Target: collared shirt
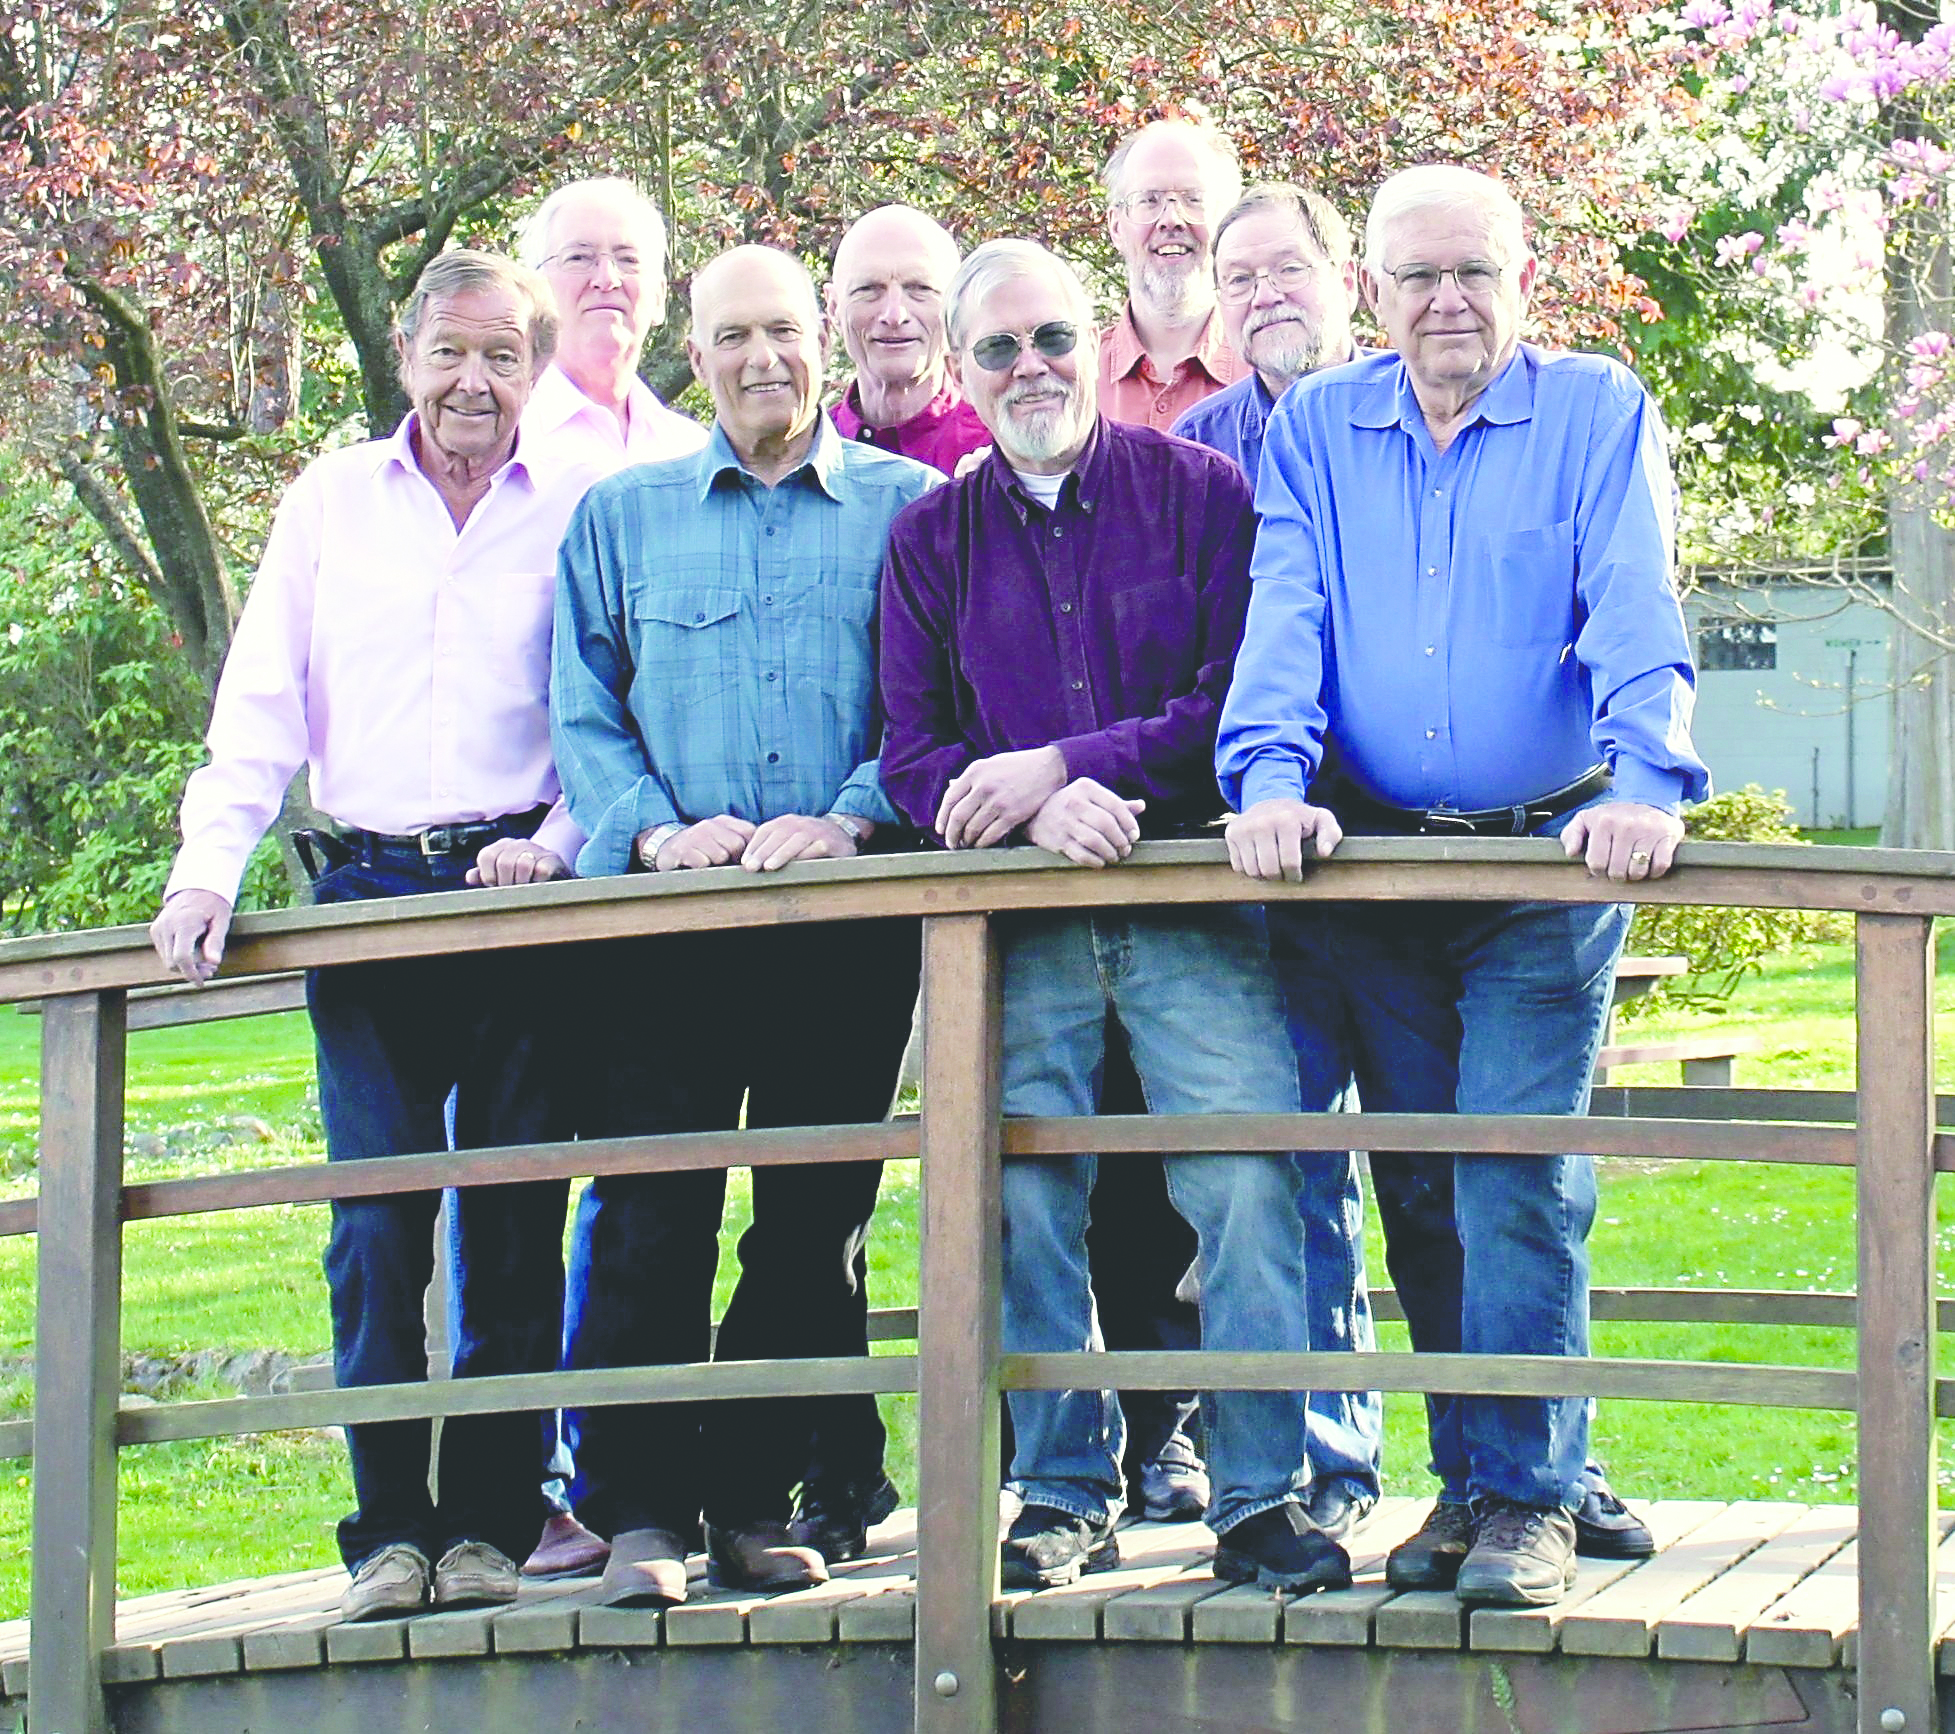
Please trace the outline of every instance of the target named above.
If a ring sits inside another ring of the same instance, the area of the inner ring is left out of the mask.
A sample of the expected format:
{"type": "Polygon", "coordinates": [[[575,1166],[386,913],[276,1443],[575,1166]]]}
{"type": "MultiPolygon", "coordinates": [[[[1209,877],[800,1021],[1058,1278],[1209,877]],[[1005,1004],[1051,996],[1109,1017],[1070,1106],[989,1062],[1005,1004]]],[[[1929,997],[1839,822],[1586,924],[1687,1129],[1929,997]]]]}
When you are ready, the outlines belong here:
{"type": "Polygon", "coordinates": [[[1268,427],[1256,505],[1262,518],[1246,637],[1223,717],[1216,761],[1224,794],[1241,807],[1272,796],[1303,797],[1319,767],[1327,732],[1351,774],[1379,799],[1411,809],[1446,805],[1467,810],[1520,803],[1567,784],[1600,759],[1614,767],[1614,796],[1671,810],[1708,792],[1708,775],[1688,736],[1695,681],[1673,578],[1674,495],[1658,413],[1631,372],[1602,356],[1554,355],[1522,343],[1443,454],[1435,449],[1403,362],[1389,352],[1307,377],[1283,395],[1268,427]]]}
{"type": "MultiPolygon", "coordinates": [[[[183,843],[166,889],[207,889],[233,900],[250,851],[277,816],[289,779],[308,762],[313,805],[343,823],[388,834],[490,819],[557,800],[546,711],[555,549],[581,489],[528,467],[525,436],[459,529],[414,456],[411,414],[390,438],[333,451],[317,459],[286,490],[221,677],[207,738],[212,760],[190,778],[182,808],[183,843]]],[[[580,840],[560,806],[537,833],[538,842],[570,859],[580,840]]]]}
{"type": "Polygon", "coordinates": [[[1241,630],[1255,524],[1249,486],[1232,461],[1198,446],[1100,418],[1091,445],[1050,511],[1031,500],[999,453],[905,511],[892,532],[883,577],[884,784],[899,810],[930,829],[946,786],[977,757],[1057,743],[1069,778],[1090,777],[1122,796],[1149,801],[1142,828],[1152,833],[1214,817],[1219,810],[1210,765],[1216,718],[1241,630]]]}
{"type": "Polygon", "coordinates": [[[871,444],[926,464],[949,477],[961,458],[990,444],[991,437],[974,408],[949,380],[924,409],[900,424],[877,428],[864,423],[860,411],[859,381],[852,379],[832,413],[835,426],[845,439],[871,444]]]}
{"type": "Polygon", "coordinates": [[[614,412],[589,397],[554,363],[538,379],[521,422],[532,460],[578,470],[585,486],[629,464],[658,461],[699,451],[707,442],[707,431],[689,418],[666,407],[643,381],[634,375],[627,389],[627,428],[621,428],[614,412]]]}
{"type": "Polygon", "coordinates": [[[1243,376],[1247,366],[1227,344],[1219,309],[1211,310],[1195,352],[1162,377],[1145,351],[1132,320],[1131,304],[1123,304],[1120,318],[1101,335],[1098,406],[1102,414],[1113,420],[1168,431],[1184,410],[1243,376]]]}
{"type": "Polygon", "coordinates": [[[1267,422],[1277,402],[1253,368],[1232,384],[1200,401],[1177,417],[1171,431],[1177,437],[1190,440],[1233,457],[1253,486],[1258,474],[1267,422]]]}
{"type": "Polygon", "coordinates": [[[874,678],[877,581],[890,520],[940,479],[920,463],[842,440],[824,414],[803,465],[770,488],[747,473],[717,424],[700,454],[623,471],[591,488],[571,522],[560,557],[551,706],[553,739],[573,815],[590,836],[577,864],[585,875],[625,873],[636,837],[650,827],[728,814],[756,823],[787,814],[845,812],[883,823],[895,818],[881,790],[876,759],[882,731],[874,678]]]}

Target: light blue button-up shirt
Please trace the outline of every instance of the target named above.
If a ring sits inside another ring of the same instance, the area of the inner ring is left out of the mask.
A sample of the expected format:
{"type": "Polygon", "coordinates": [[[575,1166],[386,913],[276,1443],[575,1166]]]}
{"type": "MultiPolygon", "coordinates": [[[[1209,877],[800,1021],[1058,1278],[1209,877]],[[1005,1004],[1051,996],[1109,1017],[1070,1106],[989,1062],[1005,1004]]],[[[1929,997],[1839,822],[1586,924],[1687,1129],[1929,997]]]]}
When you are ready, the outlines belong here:
{"type": "Polygon", "coordinates": [[[1236,806],[1308,793],[1329,736],[1349,773],[1375,797],[1404,808],[1482,809],[1522,803],[1574,781],[1599,760],[1614,769],[1613,796],[1671,810],[1708,793],[1708,775],[1688,736],[1695,687],[1686,631],[1672,581],[1675,497],[1657,411],[1631,372],[1603,356],[1553,355],[1522,343],[1443,454],[1435,449],[1401,358],[1385,353],[1302,379],[1280,399],[1267,431],[1256,502],[1261,520],[1246,633],[1221,721],[1216,766],[1224,795],[1236,806]]]}
{"type": "Polygon", "coordinates": [[[628,871],[634,839],[649,827],[728,814],[756,823],[787,814],[849,813],[882,823],[897,819],[880,786],[878,763],[882,725],[875,687],[878,580],[890,520],[942,477],[909,459],[843,440],[823,414],[806,462],[771,488],[745,472],[718,424],[700,454],[625,470],[593,486],[571,520],[559,557],[551,697],[551,742],[573,816],[589,837],[576,866],[586,876],[628,871]]]}

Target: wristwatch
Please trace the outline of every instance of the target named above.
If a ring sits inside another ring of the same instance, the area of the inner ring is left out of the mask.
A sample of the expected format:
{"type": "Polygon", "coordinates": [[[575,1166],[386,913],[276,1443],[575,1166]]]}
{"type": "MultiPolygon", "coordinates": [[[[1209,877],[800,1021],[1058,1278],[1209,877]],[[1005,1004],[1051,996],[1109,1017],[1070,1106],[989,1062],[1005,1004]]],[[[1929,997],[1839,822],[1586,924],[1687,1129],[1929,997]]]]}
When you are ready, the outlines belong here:
{"type": "Polygon", "coordinates": [[[664,842],[688,828],[683,822],[667,822],[651,829],[640,839],[637,850],[639,863],[647,871],[658,872],[657,857],[664,842]]]}
{"type": "Polygon", "coordinates": [[[853,844],[859,848],[869,835],[869,830],[862,821],[850,814],[832,811],[825,816],[828,821],[842,829],[850,838],[853,844]]]}

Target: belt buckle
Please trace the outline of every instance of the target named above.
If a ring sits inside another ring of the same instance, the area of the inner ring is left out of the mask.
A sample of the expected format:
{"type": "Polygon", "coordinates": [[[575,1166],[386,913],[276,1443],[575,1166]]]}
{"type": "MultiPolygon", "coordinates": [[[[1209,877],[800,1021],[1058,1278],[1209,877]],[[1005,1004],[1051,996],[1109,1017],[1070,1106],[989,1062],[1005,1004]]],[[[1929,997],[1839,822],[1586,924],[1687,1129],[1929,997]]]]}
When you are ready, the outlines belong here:
{"type": "Polygon", "coordinates": [[[419,848],[424,860],[454,853],[456,827],[448,826],[431,827],[419,834],[419,848]]]}
{"type": "Polygon", "coordinates": [[[1474,835],[1473,825],[1456,810],[1441,807],[1426,810],[1419,834],[1474,835]]]}

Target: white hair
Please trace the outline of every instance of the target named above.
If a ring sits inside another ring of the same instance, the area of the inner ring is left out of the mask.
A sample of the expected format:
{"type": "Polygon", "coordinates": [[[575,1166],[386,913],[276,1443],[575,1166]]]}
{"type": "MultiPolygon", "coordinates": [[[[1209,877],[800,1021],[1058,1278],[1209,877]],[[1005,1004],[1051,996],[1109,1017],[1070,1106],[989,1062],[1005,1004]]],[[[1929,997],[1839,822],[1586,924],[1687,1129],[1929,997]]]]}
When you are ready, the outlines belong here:
{"type": "Polygon", "coordinates": [[[551,230],[564,205],[575,197],[596,194],[626,208],[644,230],[651,261],[662,276],[665,266],[667,239],[663,217],[654,201],[630,181],[617,177],[600,177],[569,183],[554,190],[524,222],[518,235],[518,256],[529,268],[540,269],[551,254],[551,230]]]}
{"type": "Polygon", "coordinates": [[[1364,264],[1374,275],[1382,271],[1386,230],[1413,211],[1472,207],[1489,219],[1494,241],[1504,255],[1493,263],[1510,265],[1528,256],[1522,209],[1504,184],[1495,177],[1456,165],[1428,164],[1405,169],[1385,180],[1375,193],[1366,218],[1364,264]]]}
{"type": "Polygon", "coordinates": [[[961,352],[971,335],[968,322],[971,311],[1005,282],[1028,278],[1043,278],[1055,284],[1072,304],[1075,318],[1083,333],[1093,327],[1093,304],[1075,269],[1039,243],[1024,238],[1004,238],[983,243],[965,258],[952,281],[946,298],[945,329],[951,349],[961,352]]]}

